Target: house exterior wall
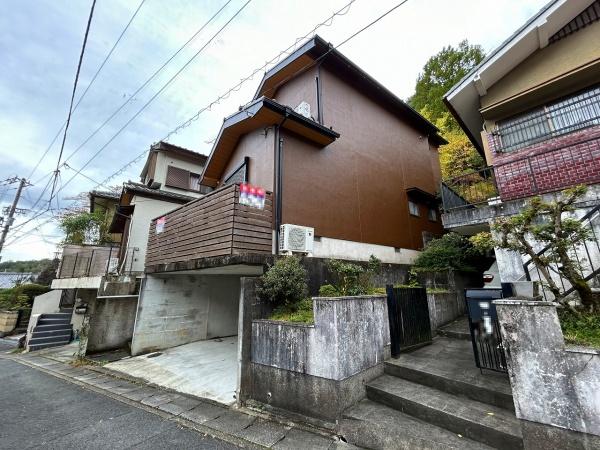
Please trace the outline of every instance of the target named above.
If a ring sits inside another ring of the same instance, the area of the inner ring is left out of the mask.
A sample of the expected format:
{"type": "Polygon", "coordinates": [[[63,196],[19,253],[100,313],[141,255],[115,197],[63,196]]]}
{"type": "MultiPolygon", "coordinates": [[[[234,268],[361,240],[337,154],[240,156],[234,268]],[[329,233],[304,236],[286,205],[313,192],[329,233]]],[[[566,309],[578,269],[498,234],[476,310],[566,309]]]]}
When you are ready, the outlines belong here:
{"type": "Polygon", "coordinates": [[[241,138],[228,163],[224,171],[223,179],[225,179],[239,167],[244,161],[245,156],[249,158],[248,177],[248,182],[254,185],[259,186],[268,191],[273,191],[274,176],[275,134],[273,128],[253,130],[241,138]]]}
{"type": "MultiPolygon", "coordinates": [[[[137,248],[133,262],[130,267],[133,272],[144,272],[146,252],[148,243],[150,224],[153,219],[174,209],[179,207],[180,203],[174,203],[142,197],[137,194],[132,200],[131,204],[136,206],[131,219],[129,235],[127,243],[128,249],[137,248]]],[[[126,261],[130,265],[130,258],[126,261]]]]}
{"type": "MultiPolygon", "coordinates": [[[[561,78],[576,76],[577,72],[588,65],[600,62],[600,22],[595,22],[581,29],[575,33],[535,52],[504,77],[487,90],[487,94],[481,97],[481,106],[484,110],[500,103],[513,101],[520,96],[526,96],[528,104],[532,106],[548,99],[548,92],[552,93],[557,97],[564,95],[565,91],[551,90],[546,90],[541,94],[534,92],[548,83],[562,83],[561,78]]],[[[491,110],[488,114],[484,112],[484,117],[491,119],[496,118],[491,110]]],[[[511,116],[507,113],[503,116],[511,116]]],[[[598,80],[596,71],[596,81],[598,80]]]]}
{"type": "Polygon", "coordinates": [[[201,174],[203,170],[203,165],[197,163],[174,157],[164,152],[158,152],[156,162],[154,173],[154,181],[160,183],[161,183],[161,190],[197,197],[201,197],[203,195],[198,192],[170,187],[165,185],[168,166],[172,166],[190,171],[197,174],[201,174]]]}
{"type": "MultiPolygon", "coordinates": [[[[423,247],[422,231],[442,234],[441,222],[428,221],[426,205],[420,204],[421,217],[410,216],[406,188],[416,187],[433,194],[437,191],[440,176],[437,149],[430,147],[427,139],[392,113],[363,95],[360,91],[321,66],[323,113],[325,124],[340,133],[340,139],[322,149],[288,132],[283,132],[283,167],[282,216],[283,222],[315,227],[316,236],[417,250],[423,247]]],[[[306,72],[295,83],[283,85],[275,95],[278,100],[295,104],[300,102],[299,92],[306,96],[303,100],[310,103],[316,89],[315,75],[306,72]]]]}

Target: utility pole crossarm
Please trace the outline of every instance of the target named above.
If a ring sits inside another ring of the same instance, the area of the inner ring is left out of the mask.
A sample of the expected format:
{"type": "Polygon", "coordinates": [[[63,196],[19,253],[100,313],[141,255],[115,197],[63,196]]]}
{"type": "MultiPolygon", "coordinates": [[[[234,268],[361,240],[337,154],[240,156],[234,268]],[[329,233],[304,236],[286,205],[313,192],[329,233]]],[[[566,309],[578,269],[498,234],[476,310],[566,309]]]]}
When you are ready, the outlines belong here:
{"type": "Polygon", "coordinates": [[[13,202],[8,211],[8,216],[4,225],[0,239],[0,261],[1,259],[1,254],[9,229],[12,224],[13,220],[22,191],[25,186],[29,184],[25,178],[21,178],[19,181],[19,185],[16,193],[13,202]]]}

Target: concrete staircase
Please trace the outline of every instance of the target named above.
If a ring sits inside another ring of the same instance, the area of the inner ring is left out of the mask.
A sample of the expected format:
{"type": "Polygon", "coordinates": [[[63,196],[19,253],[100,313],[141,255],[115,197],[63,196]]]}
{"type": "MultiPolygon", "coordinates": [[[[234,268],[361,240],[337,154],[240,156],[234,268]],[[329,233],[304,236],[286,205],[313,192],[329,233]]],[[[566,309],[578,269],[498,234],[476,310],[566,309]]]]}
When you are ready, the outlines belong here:
{"type": "Polygon", "coordinates": [[[482,375],[473,362],[471,343],[465,340],[437,336],[431,345],[386,362],[384,375],[367,384],[367,398],[345,412],[344,418],[339,423],[339,433],[350,443],[362,447],[380,449],[519,449],[523,447],[520,423],[515,416],[510,386],[507,376],[490,372],[482,375]]]}
{"type": "Polygon", "coordinates": [[[51,347],[59,346],[68,344],[71,340],[72,336],[72,324],[71,326],[72,309],[62,309],[60,313],[56,313],[42,314],[33,330],[32,335],[27,344],[28,351],[33,351],[51,347]]]}

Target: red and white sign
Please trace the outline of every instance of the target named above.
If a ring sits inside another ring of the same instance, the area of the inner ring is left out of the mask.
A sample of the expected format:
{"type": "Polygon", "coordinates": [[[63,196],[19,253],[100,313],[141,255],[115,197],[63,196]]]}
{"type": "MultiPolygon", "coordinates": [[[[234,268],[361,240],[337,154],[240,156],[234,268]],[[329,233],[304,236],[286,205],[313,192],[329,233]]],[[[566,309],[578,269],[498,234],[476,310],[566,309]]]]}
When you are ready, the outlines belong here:
{"type": "Polygon", "coordinates": [[[260,209],[264,209],[266,193],[265,190],[259,187],[253,186],[248,183],[242,183],[240,186],[240,192],[239,203],[243,205],[254,207],[260,209]]]}
{"type": "Polygon", "coordinates": [[[156,224],[155,231],[156,229],[156,234],[159,234],[163,232],[164,231],[164,227],[166,223],[166,216],[165,218],[164,216],[159,218],[156,220],[156,224]]]}

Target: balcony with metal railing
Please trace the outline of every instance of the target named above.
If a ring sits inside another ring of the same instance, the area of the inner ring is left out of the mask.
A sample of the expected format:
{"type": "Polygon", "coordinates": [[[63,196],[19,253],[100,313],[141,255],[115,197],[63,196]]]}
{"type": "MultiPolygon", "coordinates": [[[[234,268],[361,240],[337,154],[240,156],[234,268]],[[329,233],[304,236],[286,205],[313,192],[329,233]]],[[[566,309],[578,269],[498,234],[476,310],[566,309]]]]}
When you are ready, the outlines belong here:
{"type": "Polygon", "coordinates": [[[135,254],[138,249],[133,247],[121,250],[119,246],[114,245],[102,247],[98,246],[79,246],[69,245],[63,250],[63,254],[57,274],[57,279],[93,277],[99,277],[109,274],[127,274],[131,273],[131,267],[135,258],[135,254]]]}

